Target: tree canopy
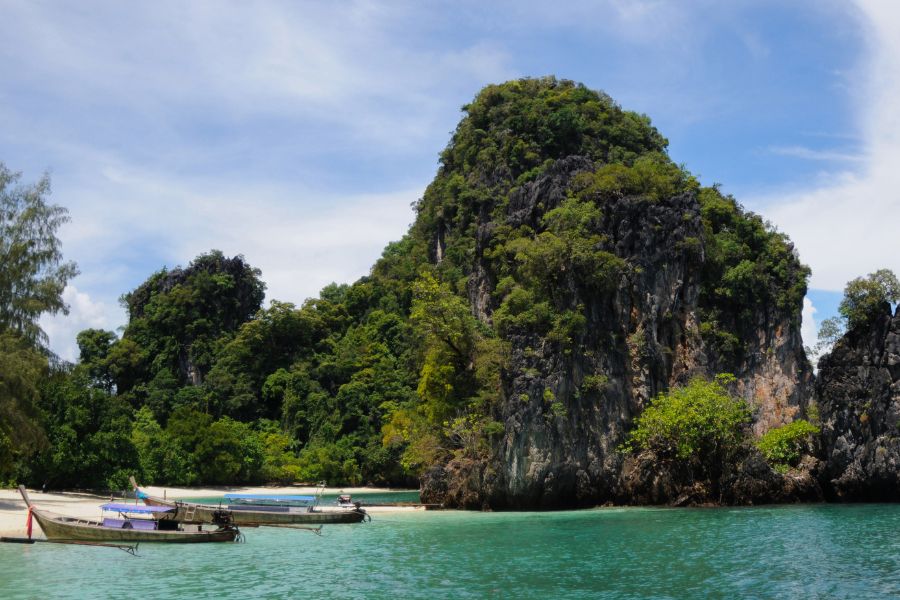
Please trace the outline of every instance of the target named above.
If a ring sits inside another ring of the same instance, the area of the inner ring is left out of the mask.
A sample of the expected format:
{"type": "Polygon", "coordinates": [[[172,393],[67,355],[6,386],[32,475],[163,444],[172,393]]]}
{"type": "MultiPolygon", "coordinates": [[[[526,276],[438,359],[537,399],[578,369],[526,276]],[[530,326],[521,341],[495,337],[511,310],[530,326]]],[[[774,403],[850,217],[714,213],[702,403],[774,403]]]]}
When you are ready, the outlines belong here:
{"type": "Polygon", "coordinates": [[[888,269],[880,269],[864,277],[859,277],[848,282],[844,290],[844,296],[838,309],[850,329],[867,324],[875,317],[881,315],[884,304],[896,304],[900,299],[900,283],[894,273],[888,269]]]}
{"type": "Polygon", "coordinates": [[[37,406],[40,396],[39,387],[49,368],[46,345],[47,339],[38,322],[41,315],[68,311],[62,295],[67,282],[78,273],[74,263],[63,261],[60,241],[57,235],[58,228],[68,220],[67,211],[62,207],[48,203],[51,183],[46,175],[33,185],[20,184],[21,174],[11,171],[0,162],[0,481],[12,472],[16,460],[46,446],[46,437],[40,424],[37,406]]]}
{"type": "Polygon", "coordinates": [[[17,457],[26,456],[45,445],[46,437],[38,422],[37,405],[39,398],[39,383],[48,370],[47,359],[24,339],[9,332],[0,332],[0,480],[9,474],[17,457]]]}
{"type": "Polygon", "coordinates": [[[635,420],[633,428],[624,447],[628,450],[651,450],[661,457],[694,463],[704,470],[709,471],[719,468],[727,458],[740,447],[747,435],[747,428],[751,421],[751,411],[746,402],[728,391],[728,385],[736,380],[729,374],[723,374],[710,381],[700,377],[692,379],[686,386],[674,389],[653,399],[650,404],[635,420]]]}
{"type": "Polygon", "coordinates": [[[843,296],[838,308],[839,316],[830,317],[822,321],[819,326],[816,346],[812,350],[814,355],[819,357],[828,352],[839,339],[849,330],[868,327],[874,319],[884,314],[886,309],[900,301],[900,282],[890,269],[880,269],[863,277],[858,277],[848,282],[845,287],[843,296]]]}
{"type": "Polygon", "coordinates": [[[57,236],[58,228],[68,220],[66,208],[48,203],[50,180],[46,175],[32,185],[20,185],[21,174],[10,171],[4,164],[0,163],[0,266],[0,332],[11,331],[34,343],[46,344],[46,336],[37,323],[42,314],[67,313],[68,309],[62,297],[66,283],[78,273],[75,263],[63,261],[61,242],[57,236]]]}

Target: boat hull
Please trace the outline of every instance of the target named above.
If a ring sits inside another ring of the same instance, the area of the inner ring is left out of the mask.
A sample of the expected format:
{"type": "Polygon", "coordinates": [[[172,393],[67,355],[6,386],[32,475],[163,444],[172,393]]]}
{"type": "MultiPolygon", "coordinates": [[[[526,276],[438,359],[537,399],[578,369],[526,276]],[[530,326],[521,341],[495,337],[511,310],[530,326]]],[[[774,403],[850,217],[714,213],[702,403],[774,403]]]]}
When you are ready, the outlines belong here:
{"type": "Polygon", "coordinates": [[[32,513],[49,541],[109,542],[156,542],[181,543],[233,542],[240,533],[235,529],[226,529],[210,531],[179,531],[124,529],[103,526],[98,522],[67,517],[51,517],[34,508],[32,513]]]}
{"type": "Polygon", "coordinates": [[[148,496],[141,499],[148,505],[177,508],[177,511],[172,518],[177,521],[187,523],[216,523],[218,514],[224,513],[230,517],[232,523],[237,526],[292,525],[302,525],[317,526],[327,524],[344,524],[361,522],[368,516],[364,511],[353,509],[322,510],[318,509],[310,511],[282,512],[258,511],[232,508],[165,500],[148,496]]]}

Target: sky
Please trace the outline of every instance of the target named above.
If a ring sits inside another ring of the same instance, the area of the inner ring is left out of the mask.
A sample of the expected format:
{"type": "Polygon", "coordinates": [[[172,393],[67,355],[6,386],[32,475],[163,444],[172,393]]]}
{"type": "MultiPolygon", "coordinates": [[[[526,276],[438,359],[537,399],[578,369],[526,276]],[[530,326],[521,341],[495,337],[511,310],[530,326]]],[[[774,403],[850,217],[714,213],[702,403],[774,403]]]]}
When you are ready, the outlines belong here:
{"type": "Polygon", "coordinates": [[[56,2],[0,0],[0,160],[29,183],[48,171],[53,182],[52,201],[68,208],[72,220],[59,231],[66,258],[77,262],[82,273],[64,291],[71,313],[41,320],[52,347],[63,359],[77,359],[76,332],[89,327],[116,330],[127,322],[117,299],[163,267],[186,266],[196,255],[214,249],[245,256],[267,283],[267,298],[300,303],[330,282],[349,283],[368,273],[384,246],[404,234],[414,217],[411,207],[436,173],[438,157],[461,116],[460,110],[484,85],[526,76],[556,75],[608,93],[625,108],[647,114],[670,142],[669,155],[709,184],[715,183],[790,236],[813,273],[803,313],[803,340],[812,346],[817,322],[834,314],[846,281],[884,267],[900,271],[895,230],[900,211],[900,4],[884,1],[696,1],[614,0],[583,2],[209,2],[56,2]]]}

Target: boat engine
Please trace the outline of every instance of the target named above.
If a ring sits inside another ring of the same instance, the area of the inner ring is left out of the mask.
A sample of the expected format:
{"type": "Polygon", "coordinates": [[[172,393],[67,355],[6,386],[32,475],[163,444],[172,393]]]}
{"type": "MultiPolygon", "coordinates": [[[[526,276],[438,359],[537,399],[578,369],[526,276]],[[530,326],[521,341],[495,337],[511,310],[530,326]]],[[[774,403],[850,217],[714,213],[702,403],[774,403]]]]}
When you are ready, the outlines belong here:
{"type": "Polygon", "coordinates": [[[221,510],[222,509],[212,512],[212,522],[216,525],[222,528],[229,527],[233,525],[233,517],[231,511],[221,510]]]}

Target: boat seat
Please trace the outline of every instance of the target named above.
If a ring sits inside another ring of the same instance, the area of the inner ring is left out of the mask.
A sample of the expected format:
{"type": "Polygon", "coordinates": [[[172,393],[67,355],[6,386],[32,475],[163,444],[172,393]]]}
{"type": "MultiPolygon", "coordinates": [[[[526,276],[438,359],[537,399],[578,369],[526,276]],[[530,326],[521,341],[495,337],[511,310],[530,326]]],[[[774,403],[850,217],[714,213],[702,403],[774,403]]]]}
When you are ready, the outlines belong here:
{"type": "Polygon", "coordinates": [[[105,527],[120,528],[124,525],[125,521],[124,519],[108,518],[104,518],[102,524],[105,527]]]}

